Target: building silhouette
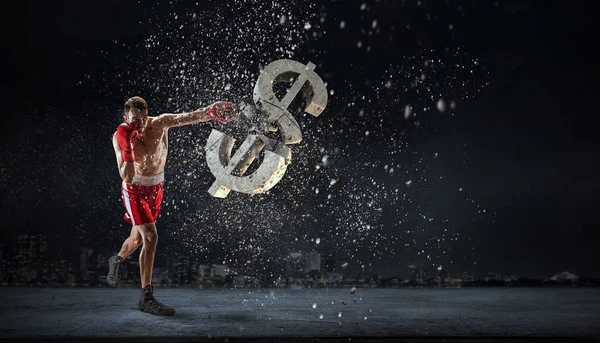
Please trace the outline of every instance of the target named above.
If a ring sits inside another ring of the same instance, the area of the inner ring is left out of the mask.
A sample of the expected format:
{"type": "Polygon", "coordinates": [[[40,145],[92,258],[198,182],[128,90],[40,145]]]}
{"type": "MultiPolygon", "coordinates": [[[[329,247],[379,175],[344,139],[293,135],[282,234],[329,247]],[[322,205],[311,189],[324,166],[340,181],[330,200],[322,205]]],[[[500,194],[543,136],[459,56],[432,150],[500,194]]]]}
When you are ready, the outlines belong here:
{"type": "Polygon", "coordinates": [[[472,283],[476,281],[476,274],[472,271],[465,271],[467,272],[463,272],[463,279],[462,277],[463,282],[470,283],[472,283]]]}
{"type": "Polygon", "coordinates": [[[15,241],[14,256],[16,262],[14,266],[16,269],[16,279],[23,283],[32,283],[41,278],[42,260],[46,257],[47,247],[46,237],[40,234],[22,234],[17,236],[15,241]]]}
{"type": "Polygon", "coordinates": [[[306,271],[306,266],[307,262],[306,257],[302,252],[290,252],[285,260],[285,276],[288,278],[304,278],[306,271]]]}

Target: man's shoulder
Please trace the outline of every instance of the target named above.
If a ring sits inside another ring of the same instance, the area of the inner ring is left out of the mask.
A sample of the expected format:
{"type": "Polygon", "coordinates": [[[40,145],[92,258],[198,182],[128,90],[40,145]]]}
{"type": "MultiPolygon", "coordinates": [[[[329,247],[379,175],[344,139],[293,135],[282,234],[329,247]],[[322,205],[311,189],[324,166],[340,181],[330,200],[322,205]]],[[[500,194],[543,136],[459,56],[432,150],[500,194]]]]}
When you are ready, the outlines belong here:
{"type": "Polygon", "coordinates": [[[114,145],[115,144],[116,144],[118,140],[118,126],[113,133],[111,137],[111,139],[114,145]]]}
{"type": "MultiPolygon", "coordinates": [[[[159,128],[155,125],[152,124],[154,123],[158,123],[158,121],[156,122],[154,121],[160,117],[161,116],[149,116],[148,119],[148,124],[146,124],[152,128],[152,129],[156,129],[159,128]]],[[[162,128],[161,127],[162,131],[164,131],[168,128],[162,128]]]]}

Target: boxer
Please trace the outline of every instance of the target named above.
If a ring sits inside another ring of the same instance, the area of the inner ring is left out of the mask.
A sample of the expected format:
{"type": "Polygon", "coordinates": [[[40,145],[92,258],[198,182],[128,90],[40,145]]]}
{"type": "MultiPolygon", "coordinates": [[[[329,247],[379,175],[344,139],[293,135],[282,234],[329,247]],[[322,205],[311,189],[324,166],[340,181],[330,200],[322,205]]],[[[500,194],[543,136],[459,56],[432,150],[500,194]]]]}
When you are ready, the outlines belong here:
{"type": "Polygon", "coordinates": [[[140,97],[134,96],[126,101],[124,107],[124,123],[120,124],[113,136],[113,144],[120,176],[122,180],[121,188],[122,200],[126,212],[123,219],[133,226],[130,235],[123,244],[120,251],[109,259],[108,283],[113,287],[117,282],[120,263],[142,245],[139,259],[142,293],[138,305],[139,310],[157,315],[174,315],[175,309],[163,304],[155,298],[151,281],[158,235],[157,234],[156,221],[159,215],[165,181],[164,172],[168,149],[168,129],[175,127],[213,120],[223,124],[235,120],[236,112],[231,102],[219,101],[204,108],[187,113],[173,114],[163,114],[153,117],[148,116],[148,103],[140,97]]]}

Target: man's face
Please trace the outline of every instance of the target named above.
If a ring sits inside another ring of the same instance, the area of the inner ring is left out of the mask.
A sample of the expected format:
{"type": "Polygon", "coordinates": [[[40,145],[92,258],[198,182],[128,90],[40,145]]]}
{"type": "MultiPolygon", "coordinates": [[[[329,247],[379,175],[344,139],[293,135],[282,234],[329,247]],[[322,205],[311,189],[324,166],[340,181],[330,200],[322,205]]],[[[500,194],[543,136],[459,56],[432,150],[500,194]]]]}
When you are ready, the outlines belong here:
{"type": "Polygon", "coordinates": [[[125,120],[131,125],[137,129],[135,130],[141,131],[145,128],[148,120],[148,112],[147,110],[143,110],[143,111],[133,108],[125,115],[125,120]]]}

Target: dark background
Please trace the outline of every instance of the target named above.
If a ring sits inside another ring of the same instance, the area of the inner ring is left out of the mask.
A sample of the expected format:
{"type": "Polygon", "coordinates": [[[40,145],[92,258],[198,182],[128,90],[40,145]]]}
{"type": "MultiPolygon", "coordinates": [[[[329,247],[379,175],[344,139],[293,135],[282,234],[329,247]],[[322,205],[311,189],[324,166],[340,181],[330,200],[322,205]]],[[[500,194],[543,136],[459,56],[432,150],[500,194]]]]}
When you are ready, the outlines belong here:
{"type": "Polygon", "coordinates": [[[129,96],[140,95],[149,101],[151,115],[190,110],[220,99],[249,102],[260,65],[283,57],[313,63],[333,94],[324,113],[316,119],[296,113],[305,135],[283,180],[267,194],[252,196],[232,193],[225,199],[213,199],[206,191],[213,181],[201,149],[212,128],[240,133],[240,125],[201,124],[171,130],[165,201],[158,224],[160,254],[189,254],[203,261],[224,262],[255,274],[270,268],[274,258],[295,250],[319,249],[339,251],[343,261],[386,276],[406,273],[410,264],[431,268],[442,264],[451,271],[507,272],[544,278],[566,269],[580,276],[599,277],[598,228],[599,159],[596,126],[598,54],[594,52],[598,31],[591,2],[499,1],[337,1],[280,3],[280,8],[248,1],[151,3],[147,1],[41,2],[24,1],[3,10],[3,133],[0,144],[2,244],[6,246],[22,231],[47,234],[53,254],[75,258],[83,245],[116,251],[129,232],[120,200],[118,175],[110,138],[121,119],[122,104],[129,96]],[[435,107],[440,97],[457,105],[442,112],[435,107]],[[404,117],[407,104],[418,116],[404,117]]]}

